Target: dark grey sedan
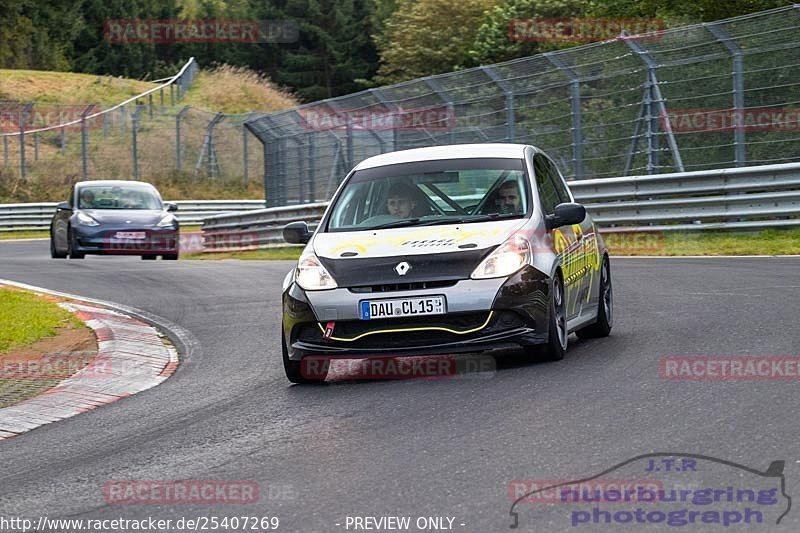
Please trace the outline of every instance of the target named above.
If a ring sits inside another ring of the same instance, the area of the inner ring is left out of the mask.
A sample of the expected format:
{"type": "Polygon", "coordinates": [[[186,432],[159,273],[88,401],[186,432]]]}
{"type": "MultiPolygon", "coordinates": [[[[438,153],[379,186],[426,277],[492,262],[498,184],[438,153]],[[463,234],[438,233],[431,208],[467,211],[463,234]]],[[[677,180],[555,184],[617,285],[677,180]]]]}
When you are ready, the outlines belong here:
{"type": "Polygon", "coordinates": [[[120,255],[139,255],[144,259],[156,259],[160,254],[163,259],[176,260],[179,254],[179,222],[172,212],[177,211],[177,205],[163,202],[156,188],[147,183],[128,181],[83,181],[75,184],[67,201],[59,204],[50,224],[50,243],[51,257],[81,259],[87,254],[120,255]]]}

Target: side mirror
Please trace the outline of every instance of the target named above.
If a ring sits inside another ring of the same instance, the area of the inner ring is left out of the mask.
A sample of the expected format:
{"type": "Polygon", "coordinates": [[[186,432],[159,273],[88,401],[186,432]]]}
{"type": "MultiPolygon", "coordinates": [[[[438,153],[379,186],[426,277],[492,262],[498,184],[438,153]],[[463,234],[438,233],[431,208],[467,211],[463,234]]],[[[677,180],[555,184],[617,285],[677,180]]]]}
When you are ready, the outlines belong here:
{"type": "Polygon", "coordinates": [[[292,244],[306,244],[310,239],[312,234],[309,230],[307,223],[303,221],[299,221],[297,222],[293,222],[286,225],[283,230],[283,237],[286,242],[292,244]]]}
{"type": "Polygon", "coordinates": [[[61,202],[57,204],[56,209],[60,211],[64,210],[69,211],[73,210],[72,209],[69,204],[68,202],[61,202]]]}
{"type": "Polygon", "coordinates": [[[546,225],[548,229],[552,229],[568,225],[580,224],[586,218],[586,211],[584,206],[576,203],[563,203],[556,206],[554,214],[545,216],[546,225]]]}
{"type": "Polygon", "coordinates": [[[169,212],[174,212],[178,210],[178,205],[174,203],[166,203],[166,210],[169,212]]]}

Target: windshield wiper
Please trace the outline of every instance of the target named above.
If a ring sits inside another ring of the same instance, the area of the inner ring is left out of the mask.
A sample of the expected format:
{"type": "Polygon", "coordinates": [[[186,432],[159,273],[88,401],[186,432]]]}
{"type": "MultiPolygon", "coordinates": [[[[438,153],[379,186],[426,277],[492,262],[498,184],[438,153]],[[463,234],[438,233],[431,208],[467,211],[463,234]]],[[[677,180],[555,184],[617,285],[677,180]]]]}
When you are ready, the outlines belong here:
{"type": "Polygon", "coordinates": [[[436,218],[427,220],[423,220],[419,217],[394,221],[383,224],[370,228],[371,230],[403,227],[410,226],[427,226],[451,224],[457,224],[474,222],[478,222],[523,216],[523,213],[492,213],[490,214],[472,215],[463,217],[451,218],[436,218]]]}

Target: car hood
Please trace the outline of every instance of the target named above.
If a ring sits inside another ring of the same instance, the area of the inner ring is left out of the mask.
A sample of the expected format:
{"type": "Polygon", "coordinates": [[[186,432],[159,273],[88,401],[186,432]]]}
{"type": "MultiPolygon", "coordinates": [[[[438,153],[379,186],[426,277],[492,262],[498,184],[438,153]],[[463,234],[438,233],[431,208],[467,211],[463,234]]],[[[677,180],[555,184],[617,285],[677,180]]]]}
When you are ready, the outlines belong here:
{"type": "Polygon", "coordinates": [[[92,209],[88,210],[82,210],[101,224],[156,225],[167,213],[162,210],[143,210],[121,209],[92,209]]]}
{"type": "Polygon", "coordinates": [[[498,245],[505,241],[512,232],[524,226],[528,219],[516,219],[475,223],[383,229],[384,230],[323,233],[317,233],[311,243],[317,256],[332,259],[347,258],[373,258],[481,250],[498,245]]]}

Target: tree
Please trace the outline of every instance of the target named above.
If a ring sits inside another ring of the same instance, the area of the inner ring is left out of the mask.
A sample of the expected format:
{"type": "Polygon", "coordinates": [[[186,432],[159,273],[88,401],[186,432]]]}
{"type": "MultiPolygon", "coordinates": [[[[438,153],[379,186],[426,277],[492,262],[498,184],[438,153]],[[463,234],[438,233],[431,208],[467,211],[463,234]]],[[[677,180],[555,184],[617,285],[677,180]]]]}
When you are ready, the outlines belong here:
{"type": "Polygon", "coordinates": [[[287,48],[276,81],[296,89],[296,94],[306,100],[317,100],[354,92],[362,87],[355,80],[369,78],[374,73],[377,59],[374,47],[370,38],[370,13],[363,0],[289,0],[284,8],[286,16],[297,21],[299,28],[299,40],[287,48]]]}
{"type": "Polygon", "coordinates": [[[450,0],[398,0],[398,8],[386,22],[385,35],[379,43],[381,64],[375,81],[379,83],[394,83],[418,77],[460,69],[472,63],[469,52],[475,33],[482,23],[486,14],[499,0],[463,0],[457,3],[450,0]]]}

